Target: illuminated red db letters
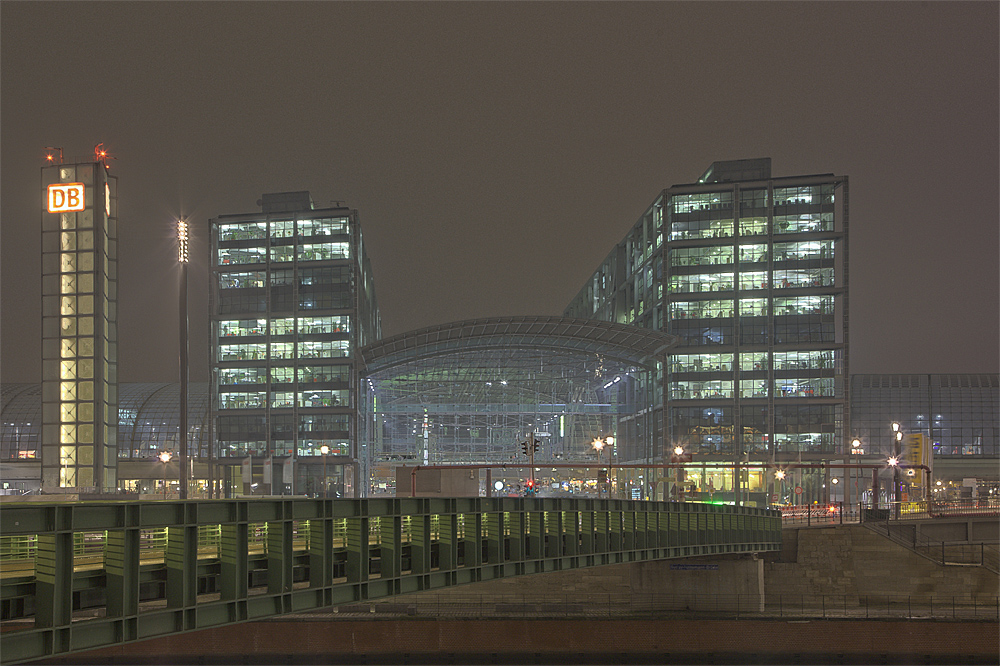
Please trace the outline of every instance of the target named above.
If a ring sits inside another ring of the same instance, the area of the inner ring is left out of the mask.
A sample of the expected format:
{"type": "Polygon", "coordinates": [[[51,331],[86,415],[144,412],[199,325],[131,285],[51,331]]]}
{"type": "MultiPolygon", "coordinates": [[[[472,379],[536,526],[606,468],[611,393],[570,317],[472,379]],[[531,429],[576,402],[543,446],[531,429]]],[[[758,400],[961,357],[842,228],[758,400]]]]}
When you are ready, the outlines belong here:
{"type": "Polygon", "coordinates": [[[80,211],[85,210],[84,191],[84,183],[51,184],[48,189],[48,212],[53,213],[80,211]]]}

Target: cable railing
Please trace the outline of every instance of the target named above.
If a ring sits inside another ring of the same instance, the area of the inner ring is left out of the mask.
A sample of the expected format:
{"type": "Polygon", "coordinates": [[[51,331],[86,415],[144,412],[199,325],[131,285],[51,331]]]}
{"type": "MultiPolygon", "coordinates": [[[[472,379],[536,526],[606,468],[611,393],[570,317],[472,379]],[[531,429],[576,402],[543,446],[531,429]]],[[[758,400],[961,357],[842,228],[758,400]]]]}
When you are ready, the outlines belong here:
{"type": "Polygon", "coordinates": [[[864,521],[863,525],[894,542],[942,566],[982,566],[995,573],[1000,569],[1000,565],[997,545],[983,542],[964,542],[948,541],[928,538],[909,525],[890,519],[864,521]]]}
{"type": "Polygon", "coordinates": [[[881,502],[875,507],[869,502],[861,502],[848,505],[842,502],[832,502],[825,504],[799,505],[775,505],[771,507],[781,511],[783,525],[826,525],[877,521],[908,521],[932,518],[991,516],[1000,516],[1000,499],[960,499],[940,501],[923,501],[881,502]]]}

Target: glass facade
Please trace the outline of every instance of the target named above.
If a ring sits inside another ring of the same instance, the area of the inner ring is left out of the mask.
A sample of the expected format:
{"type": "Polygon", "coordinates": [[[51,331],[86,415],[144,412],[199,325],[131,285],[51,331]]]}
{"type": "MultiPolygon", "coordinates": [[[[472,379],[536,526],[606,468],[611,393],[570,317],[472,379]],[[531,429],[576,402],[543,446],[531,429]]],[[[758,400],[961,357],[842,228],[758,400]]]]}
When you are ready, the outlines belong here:
{"type": "MultiPolygon", "coordinates": [[[[510,373],[498,379],[497,366],[484,354],[458,354],[453,357],[417,363],[372,379],[367,400],[379,395],[367,436],[372,478],[382,466],[422,461],[426,451],[428,463],[509,461],[510,443],[536,424],[546,424],[538,460],[561,462],[584,458],[595,435],[614,433],[620,436],[614,459],[643,459],[651,453],[653,443],[640,435],[646,425],[628,416],[647,408],[650,397],[635,392],[642,374],[606,362],[599,365],[564,354],[522,354],[517,365],[504,362],[510,373]],[[438,397],[442,379],[477,388],[465,394],[465,402],[438,397]],[[569,395],[574,402],[568,405],[560,395],[569,395]],[[513,379],[524,371],[525,380],[513,379]]],[[[978,478],[983,486],[1000,481],[1000,377],[996,373],[943,375],[854,375],[851,379],[851,438],[858,437],[865,452],[860,462],[883,460],[893,452],[890,422],[899,421],[905,432],[928,434],[934,447],[934,479],[960,487],[964,478],[978,478]]],[[[157,483],[163,468],[148,465],[163,450],[176,450],[179,421],[179,384],[128,383],[120,385],[118,470],[121,484],[157,483]]],[[[3,407],[0,431],[0,477],[12,488],[38,488],[38,474],[10,473],[11,466],[39,466],[41,451],[41,386],[37,384],[3,384],[0,396],[3,407]]],[[[829,405],[808,405],[792,410],[777,406],[787,430],[776,437],[775,448],[792,455],[831,448],[832,433],[812,433],[815,423],[834,418],[829,405]]],[[[735,416],[733,407],[676,407],[676,422],[701,437],[697,458],[706,457],[714,447],[728,445],[735,416]]],[[[209,472],[203,462],[209,456],[209,384],[189,384],[189,448],[195,460],[195,479],[203,486],[209,472]]],[[[263,456],[269,438],[264,417],[240,415],[223,424],[252,435],[263,456]]],[[[711,466],[691,472],[705,486],[710,479],[715,489],[731,487],[732,468],[711,466]]],[[[347,427],[342,414],[309,415],[300,429],[305,433],[347,427]]],[[[767,408],[744,404],[739,413],[744,429],[764,430],[769,422],[767,408]]],[[[674,355],[670,362],[702,367],[727,364],[728,355],[674,355]]],[[[294,441],[292,418],[274,417],[270,432],[273,441],[294,441]]],[[[348,455],[346,432],[329,455],[348,455]]],[[[768,451],[761,437],[757,453],[768,451]]]]}
{"type": "MultiPolygon", "coordinates": [[[[358,451],[353,447],[357,425],[357,348],[380,338],[380,323],[369,264],[363,245],[357,211],[344,208],[315,209],[307,192],[263,195],[260,214],[225,215],[211,220],[213,269],[211,340],[213,455],[218,461],[224,492],[250,492],[237,464],[245,458],[274,460],[274,477],[259,476],[266,492],[314,493],[329,485],[319,478],[325,446],[331,475],[338,479],[333,487],[344,493],[353,485],[351,474],[344,476],[344,467],[357,468],[358,451]],[[276,470],[288,459],[294,460],[292,476],[276,470]]],[[[271,464],[259,467],[263,476],[271,464]]]]}
{"type": "Polygon", "coordinates": [[[116,489],[117,443],[117,179],[108,175],[104,162],[50,165],[42,168],[43,205],[41,222],[42,250],[42,424],[40,453],[42,487],[52,491],[59,489],[116,489]]]}
{"type": "Polygon", "coordinates": [[[847,297],[847,178],[830,175],[771,178],[769,159],[716,163],[697,184],[670,187],[661,194],[606,259],[565,311],[564,316],[594,318],[661,330],[681,338],[667,365],[667,399],[660,402],[662,460],[677,446],[710,461],[780,460],[784,458],[824,460],[842,451],[847,435],[844,425],[849,416],[847,297]]]}
{"type": "Polygon", "coordinates": [[[852,377],[852,435],[859,438],[868,454],[886,458],[894,452],[894,440],[890,425],[894,421],[900,423],[905,433],[922,433],[929,436],[936,461],[958,458],[970,461],[996,459],[1000,454],[1000,381],[997,374],[940,375],[856,375],[852,377]]]}

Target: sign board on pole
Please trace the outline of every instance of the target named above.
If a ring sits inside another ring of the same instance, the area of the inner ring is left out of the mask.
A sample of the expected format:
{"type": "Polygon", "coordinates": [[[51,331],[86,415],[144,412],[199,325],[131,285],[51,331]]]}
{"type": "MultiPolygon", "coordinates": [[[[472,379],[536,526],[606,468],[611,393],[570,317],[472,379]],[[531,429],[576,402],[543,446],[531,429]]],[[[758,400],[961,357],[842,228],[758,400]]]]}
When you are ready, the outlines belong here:
{"type": "Polygon", "coordinates": [[[252,483],[252,458],[248,456],[243,460],[241,464],[242,470],[242,479],[243,483],[248,484],[252,483]]]}

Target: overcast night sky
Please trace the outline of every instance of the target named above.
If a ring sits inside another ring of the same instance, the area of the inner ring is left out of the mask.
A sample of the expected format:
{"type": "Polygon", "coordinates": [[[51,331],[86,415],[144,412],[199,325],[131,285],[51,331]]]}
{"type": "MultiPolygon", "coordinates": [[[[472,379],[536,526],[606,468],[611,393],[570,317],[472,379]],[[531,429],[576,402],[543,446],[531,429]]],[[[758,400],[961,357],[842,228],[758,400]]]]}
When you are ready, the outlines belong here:
{"type": "Polygon", "coordinates": [[[309,189],[319,206],[338,199],[359,210],[386,334],[472,317],[560,313],[609,252],[665,186],[694,182],[712,161],[771,156],[774,176],[829,173],[850,176],[851,371],[855,373],[998,372],[999,284],[998,3],[304,3],[1,3],[0,8],[0,191],[3,382],[40,382],[40,174],[45,146],[62,146],[67,157],[92,155],[94,144],[105,142],[120,189],[120,381],[177,381],[177,270],[172,224],[177,214],[189,215],[196,226],[191,277],[192,380],[207,380],[207,220],[220,214],[254,212],[261,193],[309,189]]]}

